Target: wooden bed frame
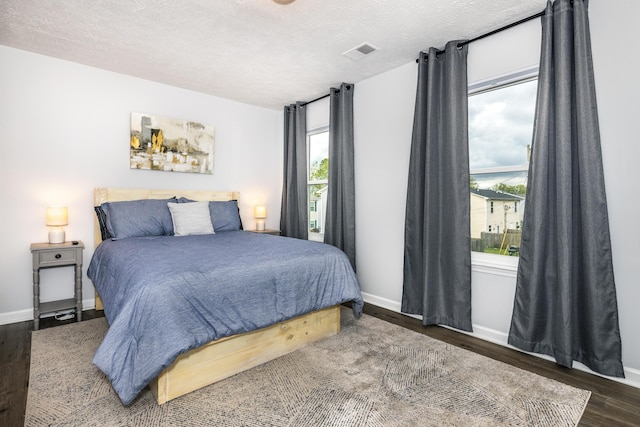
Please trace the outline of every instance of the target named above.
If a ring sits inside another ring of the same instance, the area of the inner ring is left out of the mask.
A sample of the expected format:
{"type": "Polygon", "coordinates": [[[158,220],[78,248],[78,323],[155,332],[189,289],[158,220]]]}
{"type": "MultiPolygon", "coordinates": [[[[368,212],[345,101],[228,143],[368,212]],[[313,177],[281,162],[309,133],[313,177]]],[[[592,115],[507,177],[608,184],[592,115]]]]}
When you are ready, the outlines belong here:
{"type": "MultiPolygon", "coordinates": [[[[215,340],[181,355],[149,385],[159,405],[163,403],[301,348],[322,338],[338,334],[340,330],[340,309],[338,305],[316,311],[258,330],[215,340]]],[[[104,202],[170,198],[174,196],[200,201],[214,201],[239,200],[239,192],[224,192],[181,190],[154,190],[107,188],[95,188],[94,205],[98,206],[104,202]]],[[[94,221],[94,234],[95,248],[102,241],[97,217],[94,221]]],[[[102,301],[96,291],[96,310],[103,310],[102,301]]]]}

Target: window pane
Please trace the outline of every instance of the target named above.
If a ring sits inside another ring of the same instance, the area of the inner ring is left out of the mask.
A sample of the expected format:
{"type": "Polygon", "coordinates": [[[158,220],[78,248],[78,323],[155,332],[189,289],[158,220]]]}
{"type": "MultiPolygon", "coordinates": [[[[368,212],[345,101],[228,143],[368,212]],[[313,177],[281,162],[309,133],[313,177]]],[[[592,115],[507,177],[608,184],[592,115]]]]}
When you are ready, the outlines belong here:
{"type": "Polygon", "coordinates": [[[309,226],[309,240],[323,241],[324,237],[324,223],[326,214],[327,186],[326,184],[314,184],[308,186],[309,226]]]}
{"type": "Polygon", "coordinates": [[[325,183],[328,179],[328,146],[329,140],[328,131],[309,135],[308,142],[308,167],[307,169],[309,174],[308,178],[309,182],[324,181],[325,183]]]}
{"type": "Polygon", "coordinates": [[[521,165],[528,163],[528,152],[532,137],[533,123],[537,85],[537,80],[533,80],[469,96],[468,102],[469,110],[469,138],[470,168],[472,172],[476,169],[521,165]]]}
{"type": "Polygon", "coordinates": [[[328,183],[328,153],[329,135],[327,131],[308,135],[307,142],[308,162],[307,166],[308,174],[308,189],[307,193],[309,225],[309,240],[323,241],[324,237],[324,227],[326,212],[326,207],[328,183]]]}
{"type": "Polygon", "coordinates": [[[528,164],[533,128],[537,84],[536,80],[506,86],[469,96],[469,147],[471,178],[471,234],[473,251],[515,256],[519,255],[527,179],[528,164]]]}

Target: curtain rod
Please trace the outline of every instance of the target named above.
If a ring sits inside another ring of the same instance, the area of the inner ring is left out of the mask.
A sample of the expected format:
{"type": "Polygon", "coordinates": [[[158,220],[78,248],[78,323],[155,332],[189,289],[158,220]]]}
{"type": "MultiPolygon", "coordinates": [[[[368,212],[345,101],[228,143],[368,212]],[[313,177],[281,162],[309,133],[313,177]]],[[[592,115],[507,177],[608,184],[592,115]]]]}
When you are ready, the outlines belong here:
{"type": "MultiPolygon", "coordinates": [[[[310,101],[301,103],[301,107],[306,105],[320,100],[330,96],[331,92],[330,93],[319,97],[314,99],[310,101]]],[[[351,86],[354,84],[348,83],[344,83],[344,82],[341,84],[346,84],[346,90],[351,90],[351,86]]],[[[331,88],[334,89],[334,93],[338,93],[342,90],[340,89],[331,88]]]]}
{"type": "Polygon", "coordinates": [[[321,96],[312,100],[307,102],[301,103],[302,106],[304,106],[311,103],[315,102],[330,96],[330,94],[326,94],[326,95],[321,96]]]}
{"type": "MultiPolygon", "coordinates": [[[[540,17],[545,15],[544,9],[543,11],[505,26],[489,32],[481,35],[469,40],[459,43],[458,48],[463,46],[482,39],[508,29],[540,17]]],[[[416,63],[419,62],[419,59],[416,59],[416,63]]],[[[438,55],[440,52],[444,52],[439,50],[438,55]]]]}

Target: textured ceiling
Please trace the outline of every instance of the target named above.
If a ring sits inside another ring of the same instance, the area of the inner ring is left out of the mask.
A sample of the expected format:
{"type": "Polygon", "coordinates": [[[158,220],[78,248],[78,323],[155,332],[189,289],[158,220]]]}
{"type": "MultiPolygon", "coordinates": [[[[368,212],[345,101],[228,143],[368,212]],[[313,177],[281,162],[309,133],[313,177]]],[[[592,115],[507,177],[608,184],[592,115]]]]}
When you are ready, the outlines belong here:
{"type": "Polygon", "coordinates": [[[408,63],[416,58],[419,51],[432,46],[440,48],[449,40],[472,38],[544,10],[546,0],[298,0],[284,6],[271,0],[0,0],[0,44],[263,107],[278,109],[292,102],[310,100],[328,93],[328,88],[343,82],[356,82],[408,63]],[[366,41],[381,50],[356,61],[345,58],[342,53],[366,41]]]}

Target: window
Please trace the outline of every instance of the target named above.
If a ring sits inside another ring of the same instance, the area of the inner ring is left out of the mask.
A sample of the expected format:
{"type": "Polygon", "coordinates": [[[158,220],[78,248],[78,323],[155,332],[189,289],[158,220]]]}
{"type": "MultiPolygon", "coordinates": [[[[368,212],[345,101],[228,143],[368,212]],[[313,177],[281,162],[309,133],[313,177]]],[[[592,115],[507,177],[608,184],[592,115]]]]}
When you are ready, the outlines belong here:
{"type": "Polygon", "coordinates": [[[323,129],[312,131],[307,134],[307,163],[308,179],[307,184],[308,192],[307,196],[308,204],[309,226],[309,240],[324,241],[324,227],[325,223],[328,181],[328,162],[329,136],[328,129],[324,128],[323,129]]]}
{"type": "Polygon", "coordinates": [[[471,199],[471,234],[473,251],[486,253],[517,256],[519,252],[526,189],[530,148],[532,137],[537,86],[537,70],[530,70],[520,73],[469,87],[469,143],[471,199]]]}

